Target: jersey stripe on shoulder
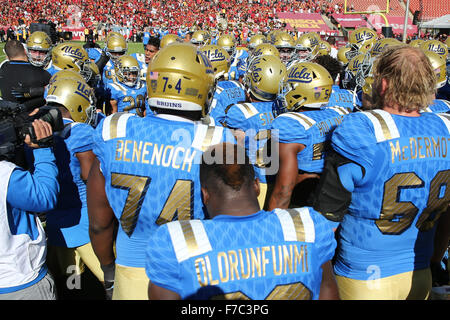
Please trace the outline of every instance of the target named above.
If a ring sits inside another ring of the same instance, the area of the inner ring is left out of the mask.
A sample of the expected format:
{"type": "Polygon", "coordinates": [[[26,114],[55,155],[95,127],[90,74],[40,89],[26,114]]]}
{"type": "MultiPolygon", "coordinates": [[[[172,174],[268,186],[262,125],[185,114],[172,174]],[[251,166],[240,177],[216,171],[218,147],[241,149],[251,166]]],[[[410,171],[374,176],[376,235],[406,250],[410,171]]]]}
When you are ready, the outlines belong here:
{"type": "Polygon", "coordinates": [[[392,117],[388,112],[381,110],[373,110],[362,112],[366,117],[367,116],[374,126],[377,142],[381,142],[393,139],[399,138],[400,136],[398,129],[392,117]]]}
{"type": "Polygon", "coordinates": [[[241,104],[236,104],[236,105],[243,114],[246,119],[247,119],[257,114],[258,114],[258,110],[250,103],[239,103],[241,104]]]}
{"type": "Polygon", "coordinates": [[[309,208],[299,208],[297,209],[275,209],[275,212],[281,224],[284,236],[285,241],[315,242],[315,231],[314,224],[309,212],[309,208]]]}
{"type": "Polygon", "coordinates": [[[199,124],[196,126],[194,139],[192,143],[192,147],[204,151],[206,151],[209,146],[217,144],[221,142],[223,133],[224,127],[218,126],[210,126],[202,124],[199,124]]]}
{"type": "Polygon", "coordinates": [[[125,137],[126,133],[126,127],[128,118],[135,115],[131,113],[125,113],[119,112],[105,118],[103,125],[102,132],[102,136],[105,141],[117,138],[125,137]]]}
{"type": "Polygon", "coordinates": [[[167,224],[169,233],[171,238],[175,253],[178,262],[181,262],[198,255],[203,254],[212,250],[210,242],[203,225],[202,221],[198,220],[179,220],[167,224]]]}
{"type": "Polygon", "coordinates": [[[316,122],[312,119],[306,116],[302,115],[301,115],[298,113],[292,112],[288,112],[290,113],[285,113],[279,116],[282,117],[288,117],[297,121],[298,122],[307,130],[313,126],[316,122]]]}
{"type": "Polygon", "coordinates": [[[346,108],[338,106],[332,106],[334,107],[330,107],[327,109],[331,109],[335,111],[339,114],[342,115],[346,115],[350,113],[346,108]]]}
{"type": "Polygon", "coordinates": [[[446,113],[438,113],[440,114],[435,114],[440,118],[441,118],[444,123],[446,126],[450,134],[450,115],[446,113]]]}

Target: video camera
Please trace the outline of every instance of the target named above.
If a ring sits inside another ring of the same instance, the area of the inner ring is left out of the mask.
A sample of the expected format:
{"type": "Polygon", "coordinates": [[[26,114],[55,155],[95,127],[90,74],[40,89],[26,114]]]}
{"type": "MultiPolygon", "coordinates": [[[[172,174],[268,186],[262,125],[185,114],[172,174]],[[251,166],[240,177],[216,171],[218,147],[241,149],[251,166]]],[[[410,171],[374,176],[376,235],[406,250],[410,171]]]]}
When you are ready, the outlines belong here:
{"type": "Polygon", "coordinates": [[[26,135],[30,135],[31,141],[42,147],[48,147],[53,145],[53,139],[45,139],[37,140],[32,123],[35,119],[40,119],[50,124],[52,128],[53,132],[60,131],[64,128],[61,112],[58,108],[49,106],[40,107],[38,112],[32,116],[28,115],[33,109],[24,105],[4,100],[0,100],[0,160],[7,160],[12,161],[15,157],[17,149],[23,145],[26,135]]]}

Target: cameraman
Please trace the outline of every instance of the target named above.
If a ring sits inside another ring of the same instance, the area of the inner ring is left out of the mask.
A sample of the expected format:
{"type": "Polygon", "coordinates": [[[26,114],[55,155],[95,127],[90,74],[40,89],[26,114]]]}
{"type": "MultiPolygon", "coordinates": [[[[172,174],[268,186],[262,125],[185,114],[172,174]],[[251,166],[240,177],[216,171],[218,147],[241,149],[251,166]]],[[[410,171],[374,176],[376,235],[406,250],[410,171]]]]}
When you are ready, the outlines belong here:
{"type": "MultiPolygon", "coordinates": [[[[25,143],[33,149],[35,171],[31,173],[17,166],[5,157],[0,157],[0,238],[0,300],[56,300],[56,295],[54,281],[48,271],[45,263],[47,246],[45,233],[38,217],[34,214],[27,212],[42,212],[50,210],[55,206],[59,189],[57,178],[58,172],[52,148],[40,148],[38,144],[32,142],[28,134],[25,139],[25,143]]],[[[41,120],[35,120],[32,124],[38,141],[52,136],[52,128],[50,124],[41,120]]]]}
{"type": "Polygon", "coordinates": [[[34,66],[29,62],[24,46],[20,41],[14,40],[9,40],[5,45],[4,50],[9,61],[3,63],[0,69],[0,88],[3,100],[21,103],[27,106],[38,107],[45,105],[44,92],[44,88],[49,82],[51,75],[47,71],[40,67],[34,66]]]}

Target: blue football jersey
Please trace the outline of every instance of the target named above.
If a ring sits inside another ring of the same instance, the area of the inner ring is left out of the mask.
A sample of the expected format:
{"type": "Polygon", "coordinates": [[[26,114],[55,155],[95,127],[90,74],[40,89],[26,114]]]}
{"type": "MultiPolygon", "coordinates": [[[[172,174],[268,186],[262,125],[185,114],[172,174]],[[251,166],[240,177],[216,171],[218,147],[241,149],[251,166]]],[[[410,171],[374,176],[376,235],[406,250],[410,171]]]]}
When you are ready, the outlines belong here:
{"type": "Polygon", "coordinates": [[[336,246],[333,232],[327,220],[319,213],[308,207],[285,210],[277,209],[271,212],[261,211],[249,216],[242,217],[223,215],[217,216],[210,220],[196,220],[172,222],[160,227],[152,236],[147,246],[146,272],[150,282],[179,294],[182,299],[273,300],[318,300],[322,278],[322,265],[332,259],[336,246]]]}
{"type": "MultiPolygon", "coordinates": [[[[333,84],[332,88],[332,92],[330,96],[328,104],[325,106],[329,107],[333,107],[337,106],[346,108],[350,111],[354,111],[353,91],[345,89],[342,89],[338,86],[333,84]]],[[[355,103],[359,106],[361,105],[359,104],[358,103],[359,99],[357,97],[355,103]]]]}
{"type": "Polygon", "coordinates": [[[273,112],[274,106],[274,102],[254,102],[252,103],[242,103],[233,105],[225,110],[226,116],[224,124],[228,127],[234,129],[240,129],[245,132],[245,146],[251,162],[255,167],[255,171],[256,175],[262,183],[266,183],[265,165],[264,156],[264,148],[270,136],[270,132],[271,124],[275,118],[273,112]]]}
{"type": "Polygon", "coordinates": [[[51,61],[48,66],[45,69],[46,71],[50,73],[51,77],[52,76],[57,72],[61,70],[60,69],[55,67],[52,63],[51,61]]]}
{"type": "Polygon", "coordinates": [[[47,213],[47,224],[46,231],[48,238],[48,242],[53,245],[67,247],[71,248],[83,245],[90,241],[89,237],[88,228],[89,224],[86,197],[86,185],[81,178],[81,170],[80,163],[75,154],[93,150],[93,137],[94,129],[87,124],[75,122],[69,119],[64,119],[65,128],[59,133],[54,133],[55,143],[54,151],[58,168],[58,180],[60,188],[56,207],[47,213]]]}
{"type": "Polygon", "coordinates": [[[365,280],[373,279],[374,273],[381,278],[428,267],[433,249],[435,223],[441,213],[447,210],[450,200],[450,160],[448,147],[450,140],[450,114],[423,113],[418,117],[409,117],[391,114],[381,109],[347,115],[333,133],[332,146],[337,152],[356,163],[364,169],[364,177],[355,183],[348,212],[341,223],[339,246],[335,268],[336,274],[354,279],[365,280]]]}
{"type": "Polygon", "coordinates": [[[245,91],[244,87],[240,82],[231,80],[227,80],[225,81],[219,81],[216,87],[211,105],[210,106],[209,113],[210,117],[214,119],[217,124],[222,124],[225,119],[225,109],[230,105],[245,101],[246,99],[245,91]]]}
{"type": "Polygon", "coordinates": [[[107,83],[116,81],[115,73],[114,62],[110,59],[105,66],[103,70],[103,74],[102,79],[106,87],[107,83]]]}
{"type": "Polygon", "coordinates": [[[305,147],[297,156],[299,170],[311,173],[321,173],[324,166],[324,162],[333,130],[341,123],[344,117],[350,113],[345,107],[328,107],[319,110],[300,112],[288,112],[280,115],[272,122],[271,135],[281,143],[296,143],[305,145],[305,147]]]}
{"type": "Polygon", "coordinates": [[[134,87],[130,87],[122,83],[117,81],[116,83],[111,82],[107,84],[110,95],[110,99],[117,101],[118,108],[118,112],[128,112],[136,114],[142,117],[146,108],[145,104],[146,102],[147,92],[145,84],[143,81],[139,81],[134,87]]]}
{"type": "Polygon", "coordinates": [[[120,223],[116,240],[117,264],[132,267],[145,267],[145,246],[149,237],[159,225],[173,220],[194,218],[203,219],[204,215],[199,178],[199,166],[203,151],[210,146],[224,141],[234,143],[235,139],[230,129],[222,127],[212,127],[198,123],[188,123],[181,121],[172,121],[153,116],[149,116],[142,118],[130,113],[115,113],[102,121],[97,127],[94,134],[94,152],[98,157],[105,180],[105,188],[109,203],[120,223]]]}
{"type": "Polygon", "coordinates": [[[247,51],[243,49],[238,49],[235,53],[232,58],[232,61],[230,65],[229,74],[230,79],[237,80],[240,78],[238,77],[244,76],[247,70],[247,61],[249,57],[249,55],[247,51]]]}
{"type": "Polygon", "coordinates": [[[433,104],[424,109],[423,112],[443,113],[448,113],[450,110],[450,102],[446,100],[440,99],[435,99],[433,104]]]}

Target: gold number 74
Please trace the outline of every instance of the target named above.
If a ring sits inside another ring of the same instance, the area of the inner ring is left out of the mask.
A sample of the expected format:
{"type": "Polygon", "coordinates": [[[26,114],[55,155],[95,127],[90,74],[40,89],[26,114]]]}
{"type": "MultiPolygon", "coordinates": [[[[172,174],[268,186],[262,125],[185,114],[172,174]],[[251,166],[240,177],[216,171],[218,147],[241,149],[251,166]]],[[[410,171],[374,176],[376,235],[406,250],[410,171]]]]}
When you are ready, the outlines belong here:
{"type": "MultiPolygon", "coordinates": [[[[142,205],[151,181],[150,177],[116,173],[112,173],[111,178],[111,186],[119,189],[128,190],[128,193],[122,213],[119,219],[123,230],[130,238],[134,230],[142,207],[142,205]]],[[[155,223],[159,225],[172,221],[176,216],[178,220],[186,220],[191,219],[193,207],[193,181],[178,179],[175,183],[155,223]]]]}

